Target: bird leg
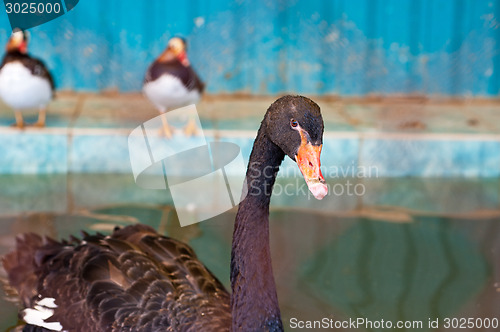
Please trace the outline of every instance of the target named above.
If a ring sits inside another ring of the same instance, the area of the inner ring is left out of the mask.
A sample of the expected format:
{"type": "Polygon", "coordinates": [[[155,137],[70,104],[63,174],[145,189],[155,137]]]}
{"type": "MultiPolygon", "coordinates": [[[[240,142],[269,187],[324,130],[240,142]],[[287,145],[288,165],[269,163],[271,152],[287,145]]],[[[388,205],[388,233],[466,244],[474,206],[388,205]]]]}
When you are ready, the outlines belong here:
{"type": "Polygon", "coordinates": [[[46,109],[44,108],[40,110],[38,120],[34,125],[36,127],[42,128],[45,127],[46,123],[46,109]]]}
{"type": "Polygon", "coordinates": [[[190,116],[188,120],[188,122],[184,130],[185,135],[188,137],[194,136],[198,134],[198,128],[195,120],[194,117],[190,116]]]}
{"type": "Polygon", "coordinates": [[[168,123],[165,112],[164,114],[163,112],[160,117],[161,117],[163,126],[160,130],[160,135],[163,135],[168,138],[172,138],[172,131],[169,124],[168,123]]]}
{"type": "Polygon", "coordinates": [[[14,126],[20,129],[23,129],[24,127],[24,122],[22,114],[20,111],[15,111],[15,115],[16,123],[15,122],[14,126]]]}

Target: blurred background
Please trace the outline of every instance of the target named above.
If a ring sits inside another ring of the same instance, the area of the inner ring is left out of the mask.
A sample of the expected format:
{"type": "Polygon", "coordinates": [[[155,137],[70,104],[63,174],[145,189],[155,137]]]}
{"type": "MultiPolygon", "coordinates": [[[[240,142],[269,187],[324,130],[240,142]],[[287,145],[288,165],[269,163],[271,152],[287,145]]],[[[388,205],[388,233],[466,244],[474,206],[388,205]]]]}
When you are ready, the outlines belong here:
{"type": "MultiPolygon", "coordinates": [[[[139,91],[148,64],[164,49],[169,37],[179,35],[187,38],[191,61],[206,82],[208,93],[246,93],[256,95],[270,95],[294,91],[306,94],[356,96],[405,94],[420,95],[496,97],[499,87],[497,40],[499,35],[497,16],[500,10],[498,1],[440,0],[368,1],[364,0],[300,1],[159,1],[145,2],[125,0],[121,1],[82,1],[75,10],[56,20],[33,29],[32,52],[45,60],[57,78],[59,90],[98,91],[116,89],[123,92],[139,91]]],[[[3,29],[0,35],[0,42],[6,42],[11,30],[3,29]]],[[[8,27],[7,15],[1,15],[2,27],[8,27]]]]}
{"type": "MultiPolygon", "coordinates": [[[[291,316],[305,321],[327,317],[342,319],[362,317],[374,320],[423,320],[468,317],[500,319],[500,107],[500,0],[338,0],[180,1],[82,0],[72,11],[57,19],[32,29],[29,53],[43,60],[55,78],[58,94],[47,110],[47,128],[13,129],[14,112],[3,103],[0,109],[0,255],[14,248],[15,234],[32,231],[60,238],[84,230],[108,232],[116,225],[144,222],[172,237],[188,242],[223,283],[228,286],[231,238],[235,209],[198,224],[180,228],[169,190],[147,190],[137,186],[132,175],[127,139],[131,131],[159,113],[140,91],[147,68],[162,52],[172,36],[186,37],[190,62],[207,87],[197,107],[206,140],[232,142],[240,146],[244,160],[248,160],[255,135],[267,107],[280,96],[289,93],[306,95],[320,104],[325,122],[325,132],[322,163],[331,194],[319,203],[299,190],[291,193],[274,192],[271,209],[271,249],[284,325],[288,329],[291,316]]],[[[291,183],[298,188],[304,184],[294,162],[286,159],[276,189],[291,183]]],[[[17,307],[0,297],[0,331],[17,324],[17,307]]],[[[7,16],[0,13],[0,46],[6,43],[11,33],[7,16]]],[[[25,121],[35,122],[36,110],[25,121]]]]}

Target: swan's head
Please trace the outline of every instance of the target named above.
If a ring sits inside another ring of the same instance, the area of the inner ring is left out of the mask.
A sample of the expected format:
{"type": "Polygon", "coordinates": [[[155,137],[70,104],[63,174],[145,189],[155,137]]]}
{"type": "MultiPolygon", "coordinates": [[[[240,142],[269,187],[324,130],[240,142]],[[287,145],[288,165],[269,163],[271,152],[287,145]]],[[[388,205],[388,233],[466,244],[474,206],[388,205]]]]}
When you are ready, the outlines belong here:
{"type": "Polygon", "coordinates": [[[28,32],[17,29],[15,29],[12,34],[7,44],[7,52],[14,51],[18,51],[22,53],[27,53],[27,47],[29,36],[28,32]]]}
{"type": "Polygon", "coordinates": [[[282,149],[284,153],[296,162],[312,194],[318,199],[322,199],[328,192],[328,190],[320,169],[320,157],[322,146],[322,141],[324,129],[324,125],[319,106],[310,99],[302,96],[284,96],[275,101],[269,108],[265,118],[267,130],[267,134],[271,141],[282,149]]]}

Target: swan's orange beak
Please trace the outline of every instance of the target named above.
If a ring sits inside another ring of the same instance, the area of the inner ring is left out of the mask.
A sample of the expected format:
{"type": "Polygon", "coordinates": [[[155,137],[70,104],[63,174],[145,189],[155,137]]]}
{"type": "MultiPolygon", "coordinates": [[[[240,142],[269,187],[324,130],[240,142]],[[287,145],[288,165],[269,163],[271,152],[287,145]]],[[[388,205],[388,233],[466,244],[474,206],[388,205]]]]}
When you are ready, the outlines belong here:
{"type": "Polygon", "coordinates": [[[321,200],[328,194],[328,190],[320,168],[321,165],[320,160],[322,145],[318,146],[314,146],[307,141],[305,134],[301,131],[301,143],[296,156],[296,161],[299,168],[302,173],[310,191],[315,197],[317,199],[321,200]]]}

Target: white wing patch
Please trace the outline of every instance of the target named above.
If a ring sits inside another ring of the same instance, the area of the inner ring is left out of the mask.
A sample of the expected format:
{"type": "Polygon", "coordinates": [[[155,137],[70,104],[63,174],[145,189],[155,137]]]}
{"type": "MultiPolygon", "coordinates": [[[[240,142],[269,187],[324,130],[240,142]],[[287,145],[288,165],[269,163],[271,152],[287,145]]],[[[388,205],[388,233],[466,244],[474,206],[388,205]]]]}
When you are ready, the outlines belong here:
{"type": "Polygon", "coordinates": [[[38,301],[37,301],[33,308],[28,308],[23,311],[23,318],[26,323],[33,325],[39,326],[50,330],[57,331],[63,331],[62,325],[58,322],[44,322],[48,319],[53,316],[54,310],[57,306],[54,298],[44,298],[38,301]]]}

